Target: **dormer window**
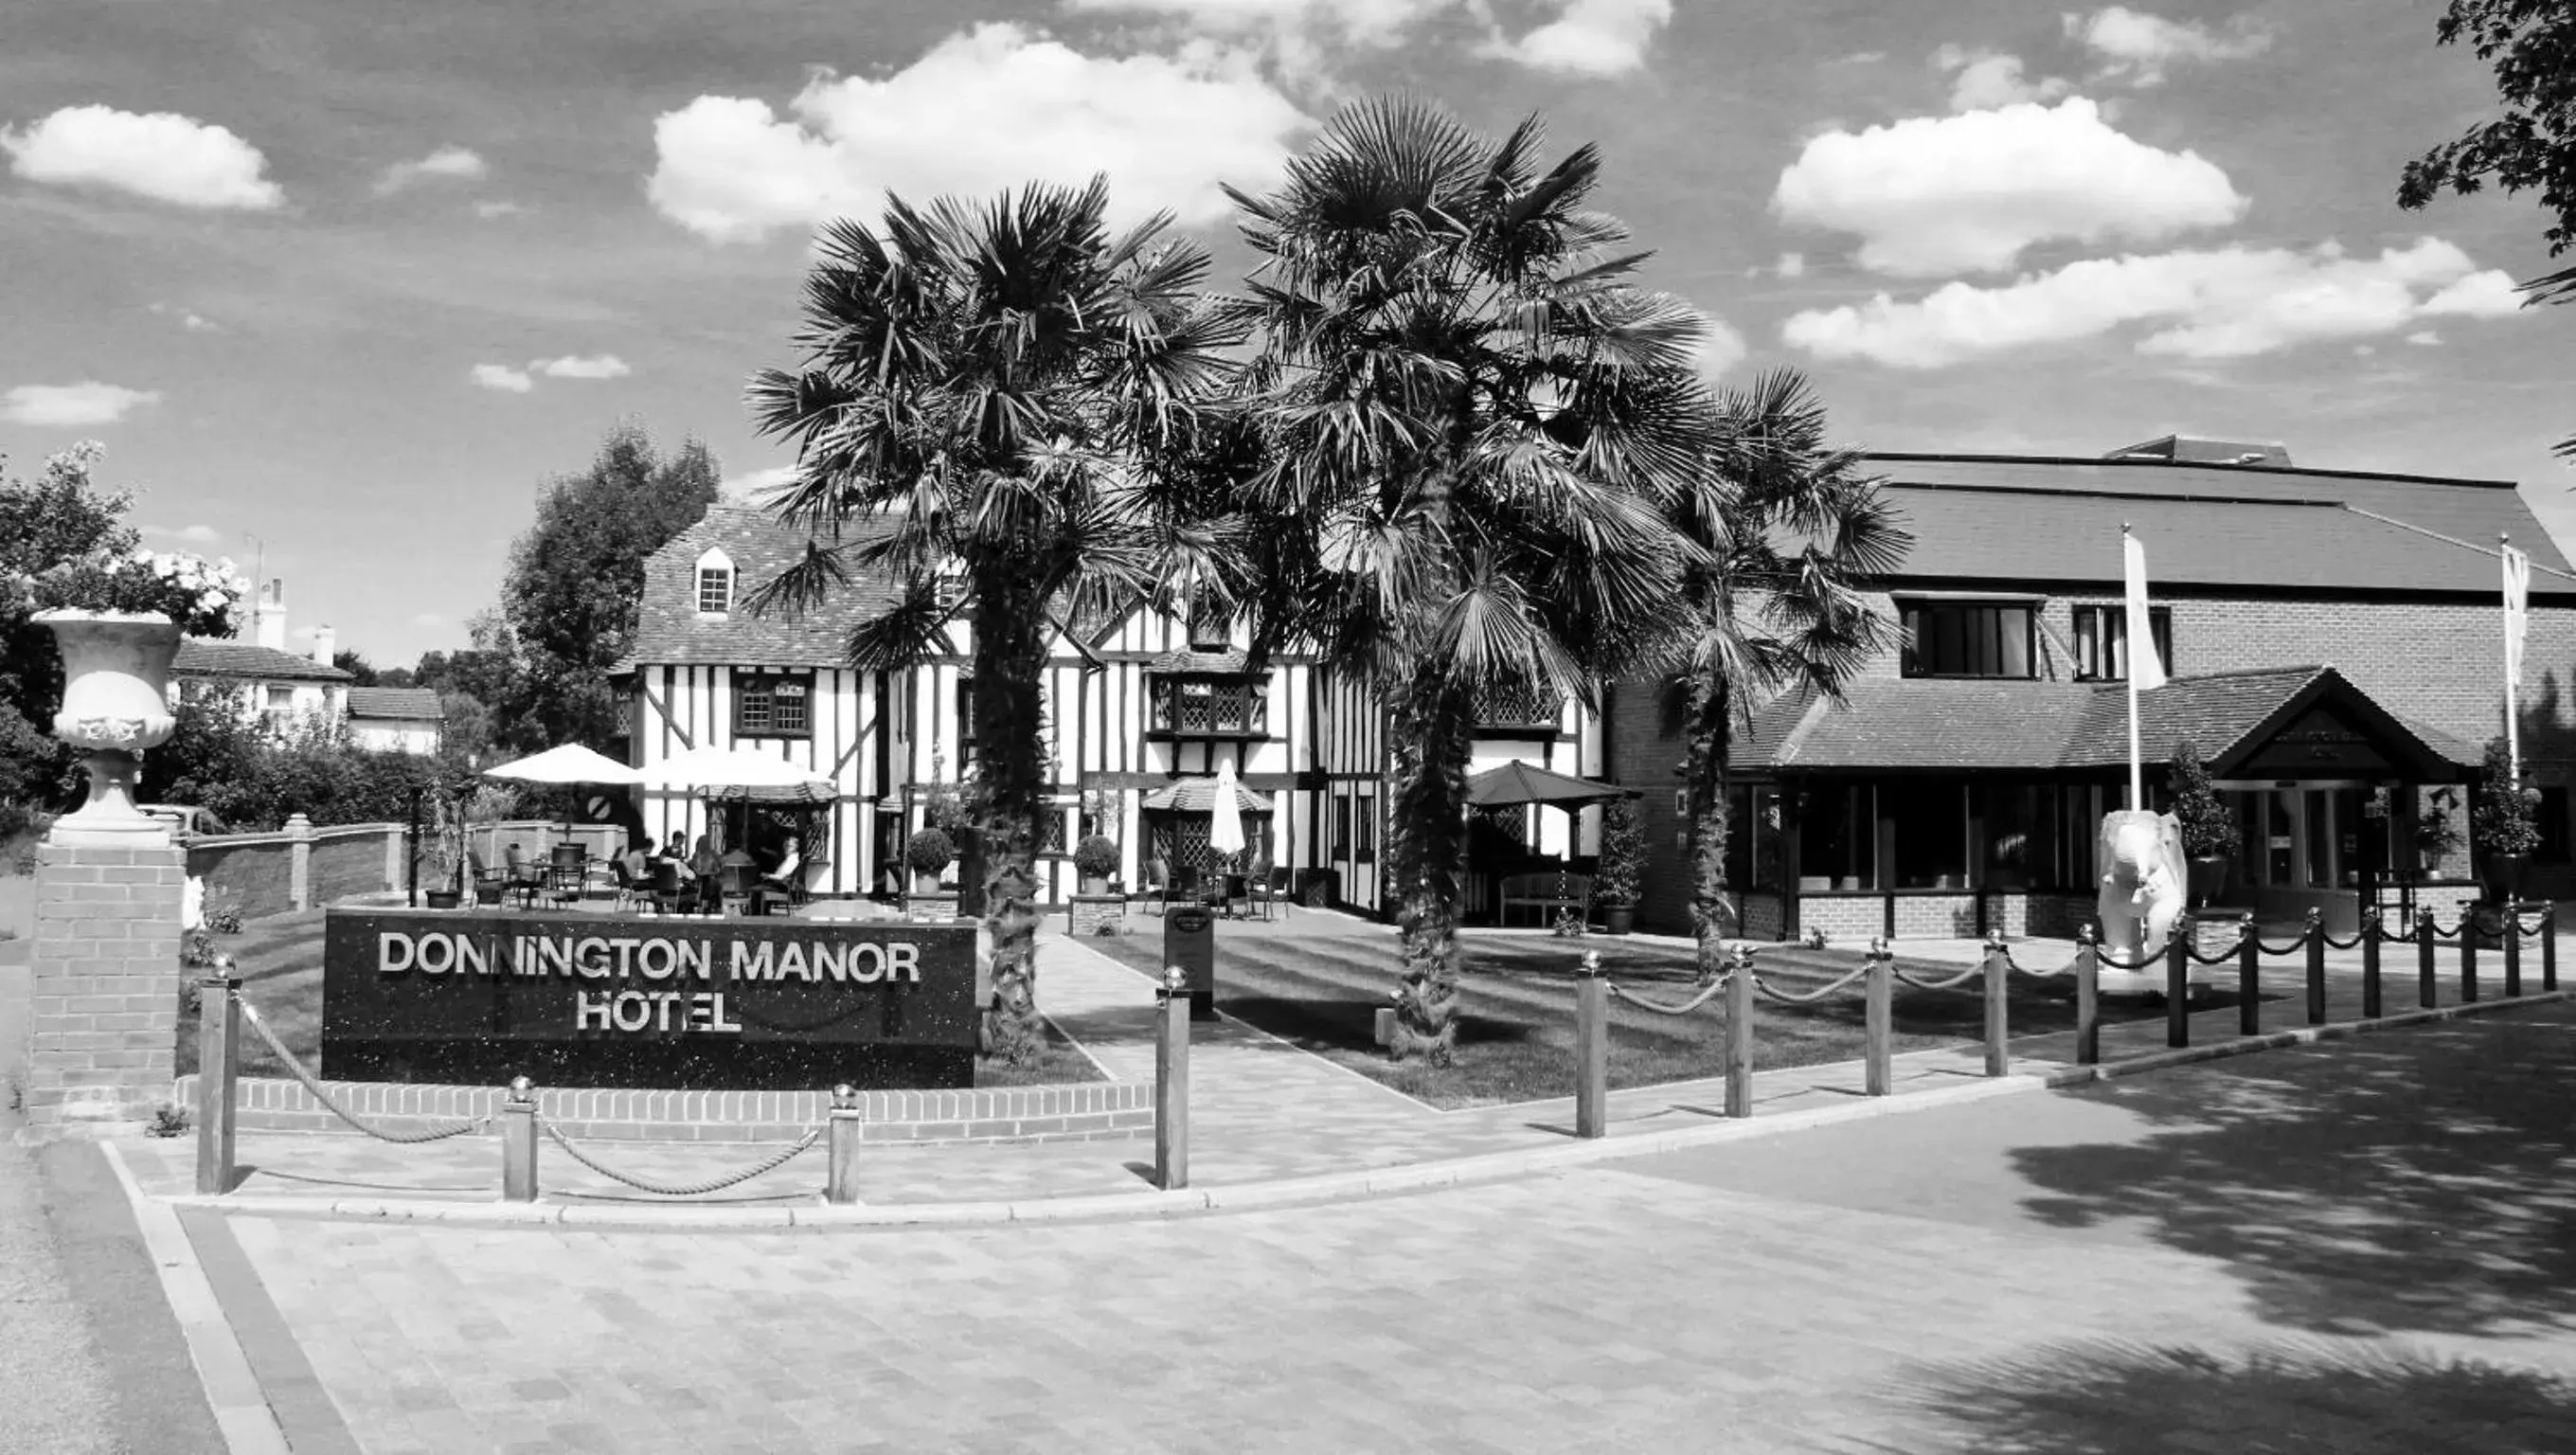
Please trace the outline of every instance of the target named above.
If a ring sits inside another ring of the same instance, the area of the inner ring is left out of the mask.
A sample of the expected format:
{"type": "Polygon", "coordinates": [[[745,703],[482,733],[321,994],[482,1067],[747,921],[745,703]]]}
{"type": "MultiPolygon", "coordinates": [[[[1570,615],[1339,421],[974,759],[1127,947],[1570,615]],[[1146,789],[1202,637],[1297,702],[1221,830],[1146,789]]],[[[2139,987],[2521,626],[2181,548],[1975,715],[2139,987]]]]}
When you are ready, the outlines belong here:
{"type": "Polygon", "coordinates": [[[1231,618],[1221,602],[1212,595],[1201,595],[1192,602],[1188,622],[1188,638],[1193,651],[1224,651],[1229,644],[1231,633],[1231,618]]]}
{"type": "Polygon", "coordinates": [[[729,613],[733,599],[735,572],[733,564],[722,550],[711,548],[698,559],[695,573],[698,615],[721,617],[729,613]]]}

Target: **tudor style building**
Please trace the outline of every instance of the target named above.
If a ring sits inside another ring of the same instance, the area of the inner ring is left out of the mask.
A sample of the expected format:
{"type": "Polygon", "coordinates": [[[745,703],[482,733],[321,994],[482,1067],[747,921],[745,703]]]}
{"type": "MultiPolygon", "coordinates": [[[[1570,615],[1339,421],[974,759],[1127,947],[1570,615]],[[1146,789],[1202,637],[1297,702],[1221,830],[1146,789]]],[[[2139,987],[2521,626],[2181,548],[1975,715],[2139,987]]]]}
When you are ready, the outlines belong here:
{"type": "MultiPolygon", "coordinates": [[[[1214,867],[1207,843],[1215,773],[1231,762],[1243,787],[1250,868],[1267,866],[1290,892],[1368,912],[1379,908],[1378,853],[1384,841],[1383,714],[1366,691],[1293,650],[1252,668],[1241,634],[1141,605],[1110,620],[1056,620],[1048,631],[1047,742],[1055,764],[1054,810],[1041,824],[1040,899],[1063,904],[1078,887],[1069,852],[1084,834],[1103,831],[1120,843],[1126,887],[1143,888],[1155,860],[1183,872],[1214,867]]],[[[885,582],[861,578],[804,617],[753,616],[744,598],[804,554],[806,537],[753,508],[721,503],[649,560],[633,657],[620,670],[630,700],[630,761],[644,768],[695,746],[743,747],[802,765],[834,786],[829,805],[757,804],[735,830],[773,841],[797,835],[813,893],[861,896],[897,886],[903,842],[925,823],[932,796],[971,770],[969,618],[952,627],[950,649],[901,673],[858,672],[844,665],[851,627],[891,599],[885,582]]],[[[1474,766],[1520,759],[1570,773],[1598,775],[1604,765],[1598,721],[1571,702],[1496,702],[1474,766]]],[[[707,830],[711,808],[689,792],[645,792],[643,823],[657,841],[707,830]]],[[[1591,847],[1563,813],[1521,812],[1524,852],[1558,854],[1591,847]]]]}
{"type": "MultiPolygon", "coordinates": [[[[1837,704],[1797,695],[1759,707],[1732,747],[1738,790],[1732,880],[1741,890],[1741,933],[1762,937],[2070,932],[2094,914],[2096,826],[2127,794],[2127,700],[2121,525],[2144,542],[2157,645],[2171,682],[2139,699],[2150,806],[2165,808],[2164,766],[2183,740],[2196,744],[2246,833],[2223,902],[2285,919],[2317,907],[2333,932],[2349,932],[2366,905],[2465,898],[2468,856],[2457,852],[2428,876],[2414,860],[2412,829],[2431,785],[2461,785],[2460,827],[2484,742],[2502,732],[2502,613],[2496,544],[2503,533],[2534,562],[2520,722],[2526,778],[2542,787],[2541,840],[2525,894],[2576,894],[2568,793],[2576,774],[2576,586],[2564,558],[2509,483],[2297,469],[2280,447],[2166,438],[2100,459],[1874,455],[1915,542],[1901,574],[1885,582],[1878,604],[1902,633],[1837,704]]],[[[1653,711],[1658,685],[1626,683],[1612,715],[1615,777],[1642,789],[1650,858],[1641,926],[1678,931],[1688,923],[1674,774],[1681,747],[1653,711]]]]}

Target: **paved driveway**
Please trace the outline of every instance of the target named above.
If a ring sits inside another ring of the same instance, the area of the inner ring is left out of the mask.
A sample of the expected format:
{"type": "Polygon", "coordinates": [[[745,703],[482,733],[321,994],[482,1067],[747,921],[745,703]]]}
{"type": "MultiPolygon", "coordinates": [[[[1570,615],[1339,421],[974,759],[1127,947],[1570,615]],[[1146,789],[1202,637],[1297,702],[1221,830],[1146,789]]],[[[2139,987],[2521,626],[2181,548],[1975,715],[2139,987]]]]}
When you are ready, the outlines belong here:
{"type": "Polygon", "coordinates": [[[379,1455],[432,1451],[1249,1450],[2138,1451],[2576,1452],[2576,1172],[2565,1083],[2576,1066],[2576,1010],[2553,1006],[2176,1071],[2074,1094],[2032,1094],[1508,1184],[1329,1207],[1156,1222],[847,1234],[631,1234],[234,1219],[227,1226],[361,1448],[379,1455]]]}

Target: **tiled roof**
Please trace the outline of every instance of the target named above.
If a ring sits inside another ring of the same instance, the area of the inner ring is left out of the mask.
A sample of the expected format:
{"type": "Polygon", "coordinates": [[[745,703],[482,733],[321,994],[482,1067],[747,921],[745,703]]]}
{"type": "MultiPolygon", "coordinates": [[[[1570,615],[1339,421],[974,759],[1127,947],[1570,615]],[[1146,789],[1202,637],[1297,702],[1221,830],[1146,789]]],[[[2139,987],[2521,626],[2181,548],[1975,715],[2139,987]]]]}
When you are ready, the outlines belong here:
{"type": "Polygon", "coordinates": [[[352,718],[443,720],[443,708],[436,690],[424,688],[392,688],[353,686],[347,692],[347,714],[352,718]]]}
{"type": "Polygon", "coordinates": [[[293,653],[239,641],[183,637],[172,665],[174,677],[216,677],[246,680],[299,680],[342,682],[350,680],[350,673],[293,653]]]}
{"type": "Polygon", "coordinates": [[[2372,518],[2384,517],[2487,549],[2505,532],[2534,559],[2534,596],[2576,596],[2576,582],[2549,573],[2569,564],[2516,490],[2507,485],[2294,469],[2144,461],[1878,455],[1869,459],[1916,540],[1895,582],[1962,585],[1978,582],[2091,581],[2116,591],[2121,580],[2120,525],[2131,524],[2146,544],[2151,587],[2253,587],[2315,591],[2499,591],[2495,558],[2372,518]]]}
{"type": "MultiPolygon", "coordinates": [[[[803,616],[754,616],[742,603],[754,591],[803,558],[810,538],[804,530],[785,527],[765,511],[722,503],[648,559],[631,664],[719,664],[830,667],[843,665],[852,628],[893,602],[898,594],[884,574],[851,566],[852,581],[803,616]],[[736,570],[734,608],[723,618],[701,619],[697,611],[696,562],[710,546],[722,548],[736,570]]],[[[882,532],[874,522],[859,522],[841,539],[852,540],[882,532]]]]}
{"type": "MultiPolygon", "coordinates": [[[[1733,761],[1741,770],[1977,770],[2117,767],[2127,763],[2127,692],[2124,684],[1871,678],[1849,684],[1846,710],[1816,698],[1784,699],[1756,712],[1751,730],[1740,732],[1733,761]]],[[[2145,760],[2163,762],[2187,739],[2213,763],[2239,748],[2311,690],[2336,694],[2417,739],[2432,759],[2465,767],[2480,763],[2479,750],[2448,735],[2389,715],[2331,667],[2302,666],[2178,678],[2139,696],[2140,748],[2145,760]]]]}
{"type": "Polygon", "coordinates": [[[1174,650],[1157,655],[1149,665],[1152,671],[1163,673],[1240,674],[1247,670],[1248,654],[1241,650],[1214,652],[1174,650]]]}

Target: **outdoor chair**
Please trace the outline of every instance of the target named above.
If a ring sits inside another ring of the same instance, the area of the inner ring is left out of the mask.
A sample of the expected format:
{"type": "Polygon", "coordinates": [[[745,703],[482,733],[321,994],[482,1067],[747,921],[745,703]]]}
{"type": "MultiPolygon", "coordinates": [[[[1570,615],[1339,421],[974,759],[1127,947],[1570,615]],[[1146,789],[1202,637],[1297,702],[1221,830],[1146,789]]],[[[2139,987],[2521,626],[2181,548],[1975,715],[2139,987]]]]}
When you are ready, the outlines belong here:
{"type": "Polygon", "coordinates": [[[505,872],[488,867],[478,850],[469,848],[466,855],[477,902],[495,902],[506,889],[507,881],[505,872]],[[483,894],[487,890],[493,891],[491,901],[486,901],[483,894]]]}
{"type": "Polygon", "coordinates": [[[507,872],[504,893],[517,898],[522,907],[533,908],[538,896],[546,887],[545,870],[527,861],[520,846],[514,843],[507,846],[505,853],[507,872]]]}
{"type": "Polygon", "coordinates": [[[1172,890],[1172,871],[1168,863],[1159,857],[1153,857],[1146,862],[1147,882],[1143,885],[1139,895],[1140,901],[1153,903],[1167,910],[1172,890]]]}
{"type": "Polygon", "coordinates": [[[584,890],[586,874],[584,845],[568,843],[553,846],[546,872],[547,896],[559,905],[578,902],[584,890]]]}
{"type": "Polygon", "coordinates": [[[1500,901],[1500,922],[1507,927],[1513,908],[1528,908],[1537,912],[1542,926],[1550,922],[1553,912],[1571,912],[1581,919],[1588,919],[1591,895],[1591,880],[1589,876],[1557,870],[1538,873],[1512,875],[1502,881],[1500,901]]]}
{"type": "Polygon", "coordinates": [[[1273,904],[1283,897],[1286,884],[1286,871],[1263,864],[1256,866],[1247,879],[1247,916],[1255,915],[1265,921],[1273,919],[1273,904]]]}
{"type": "Polygon", "coordinates": [[[621,910],[633,908],[646,901],[650,893],[649,879],[639,879],[630,869],[625,857],[616,857],[607,861],[615,890],[614,907],[621,910]]]}
{"type": "Polygon", "coordinates": [[[682,912],[682,903],[686,893],[679,876],[679,865],[667,860],[658,860],[653,863],[649,895],[655,914],[675,914],[682,912]]]}

